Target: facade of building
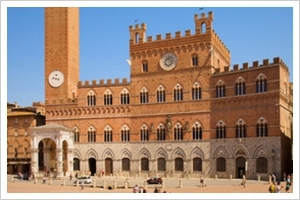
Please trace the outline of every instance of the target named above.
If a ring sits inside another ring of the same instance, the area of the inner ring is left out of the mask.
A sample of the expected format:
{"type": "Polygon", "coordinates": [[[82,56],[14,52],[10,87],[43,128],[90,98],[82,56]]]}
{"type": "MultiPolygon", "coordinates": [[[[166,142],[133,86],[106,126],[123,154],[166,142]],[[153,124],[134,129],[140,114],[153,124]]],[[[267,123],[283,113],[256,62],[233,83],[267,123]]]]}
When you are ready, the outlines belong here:
{"type": "MultiPolygon", "coordinates": [[[[249,179],[266,179],[272,173],[280,175],[284,172],[292,172],[292,166],[293,102],[292,85],[289,81],[289,69],[280,58],[276,57],[271,60],[255,61],[251,64],[245,63],[231,67],[230,52],[212,28],[213,13],[194,15],[195,33],[187,29],[182,36],[180,30],[174,34],[157,35],[156,38],[146,37],[146,23],[129,27],[130,37],[129,41],[131,74],[129,79],[79,81],[79,8],[45,8],[45,95],[46,127],[39,127],[44,130],[33,129],[31,133],[35,142],[32,148],[35,160],[40,160],[41,155],[48,160],[45,167],[59,172],[63,176],[78,170],[83,173],[99,174],[103,169],[106,175],[133,176],[155,175],[169,177],[198,177],[202,175],[206,177],[241,178],[244,174],[249,179]],[[56,132],[54,138],[51,126],[64,130],[56,132]],[[38,153],[44,147],[43,154],[38,153]]],[[[31,168],[37,173],[39,164],[31,168]]]]}
{"type": "MultiPolygon", "coordinates": [[[[12,104],[8,103],[7,106],[7,173],[11,174],[22,173],[27,173],[31,172],[31,143],[30,128],[45,125],[45,111],[43,103],[36,102],[30,107],[19,107],[16,103],[12,104]]],[[[43,165],[43,159],[39,162],[43,165]]]]}

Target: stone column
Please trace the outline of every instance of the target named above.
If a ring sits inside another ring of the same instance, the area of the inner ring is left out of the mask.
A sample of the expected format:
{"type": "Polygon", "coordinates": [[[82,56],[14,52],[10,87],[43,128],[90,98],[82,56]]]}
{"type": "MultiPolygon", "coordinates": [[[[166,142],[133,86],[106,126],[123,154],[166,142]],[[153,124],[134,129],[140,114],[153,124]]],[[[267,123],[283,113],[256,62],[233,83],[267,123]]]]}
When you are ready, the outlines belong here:
{"type": "Polygon", "coordinates": [[[63,177],[63,167],[62,152],[62,148],[57,148],[56,151],[56,156],[57,162],[56,160],[57,164],[56,162],[57,173],[57,177],[63,177]]]}
{"type": "Polygon", "coordinates": [[[69,174],[73,173],[73,161],[74,163],[73,158],[73,149],[69,148],[68,147],[67,162],[67,168],[68,170],[66,171],[69,171],[69,174]]]}
{"type": "Polygon", "coordinates": [[[35,178],[38,172],[38,148],[31,148],[31,169],[32,173],[34,176],[35,178]]]}

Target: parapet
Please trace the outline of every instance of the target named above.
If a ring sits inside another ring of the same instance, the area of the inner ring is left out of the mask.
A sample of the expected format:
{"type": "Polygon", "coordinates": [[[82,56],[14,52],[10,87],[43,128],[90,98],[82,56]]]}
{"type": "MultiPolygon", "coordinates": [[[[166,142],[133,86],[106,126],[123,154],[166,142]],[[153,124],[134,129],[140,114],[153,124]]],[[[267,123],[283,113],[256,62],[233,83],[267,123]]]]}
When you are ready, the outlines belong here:
{"type": "Polygon", "coordinates": [[[264,67],[277,64],[280,64],[288,70],[288,68],[282,60],[278,57],[274,57],[273,59],[273,63],[271,63],[270,64],[269,59],[263,59],[261,64],[260,65],[259,61],[254,61],[252,62],[252,66],[250,66],[250,68],[248,63],[244,63],[242,64],[242,68],[240,68],[239,64],[235,64],[234,63],[233,68],[230,72],[230,67],[225,65],[224,70],[223,72],[219,71],[221,70],[217,70],[216,69],[215,74],[222,73],[235,72],[237,71],[249,69],[254,68],[260,67],[264,67]]]}
{"type": "Polygon", "coordinates": [[[115,78],[113,82],[112,79],[108,79],[107,78],[106,83],[104,79],[100,79],[98,83],[97,84],[97,80],[92,80],[92,82],[90,85],[90,81],[87,80],[83,82],[84,81],[78,81],[78,87],[83,87],[100,86],[109,86],[107,85],[111,86],[114,85],[118,86],[116,85],[128,84],[127,78],[122,78],[122,81],[120,82],[119,78],[115,78]]]}

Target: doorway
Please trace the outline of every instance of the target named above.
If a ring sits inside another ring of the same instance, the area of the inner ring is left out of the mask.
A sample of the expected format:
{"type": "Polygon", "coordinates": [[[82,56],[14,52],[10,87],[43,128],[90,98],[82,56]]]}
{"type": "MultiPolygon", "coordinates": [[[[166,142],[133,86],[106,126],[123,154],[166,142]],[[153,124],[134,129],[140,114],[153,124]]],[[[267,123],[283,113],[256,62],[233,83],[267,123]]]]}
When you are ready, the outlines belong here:
{"type": "Polygon", "coordinates": [[[243,174],[244,176],[246,173],[245,169],[245,165],[246,159],[243,157],[238,157],[236,160],[236,178],[243,178],[243,174]]]}
{"type": "Polygon", "coordinates": [[[106,158],[105,161],[105,175],[107,176],[111,176],[109,175],[113,174],[113,162],[111,158],[106,158]]]}
{"type": "Polygon", "coordinates": [[[89,158],[88,163],[89,161],[89,168],[91,173],[91,177],[92,175],[93,177],[96,172],[96,162],[95,158],[89,158]]]}

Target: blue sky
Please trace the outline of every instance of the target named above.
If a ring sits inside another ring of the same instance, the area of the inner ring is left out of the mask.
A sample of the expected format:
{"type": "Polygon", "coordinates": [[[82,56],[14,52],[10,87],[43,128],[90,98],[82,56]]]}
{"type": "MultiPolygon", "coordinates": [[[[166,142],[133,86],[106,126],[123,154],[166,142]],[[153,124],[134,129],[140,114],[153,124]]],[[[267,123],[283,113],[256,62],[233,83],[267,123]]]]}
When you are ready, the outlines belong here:
{"type": "MultiPolygon", "coordinates": [[[[178,30],[184,35],[185,30],[191,30],[193,34],[195,27],[194,20],[194,14],[212,11],[214,15],[213,28],[230,51],[231,55],[231,67],[235,64],[241,65],[247,61],[251,67],[253,61],[257,60],[261,63],[263,59],[270,59],[271,63],[274,57],[280,57],[290,69],[290,81],[293,81],[293,7],[210,7],[206,6],[200,11],[201,4],[194,7],[96,7],[80,7],[80,81],[91,80],[123,78],[130,78],[130,69],[126,61],[129,57],[129,26],[146,22],[147,28],[146,35],[155,38],[159,33],[164,37],[166,33],[171,33],[173,37],[178,30]]],[[[44,102],[44,7],[38,7],[30,8],[26,7],[9,7],[7,11],[7,102],[12,103],[16,102],[21,106],[29,106],[38,101],[44,102]]]]}

